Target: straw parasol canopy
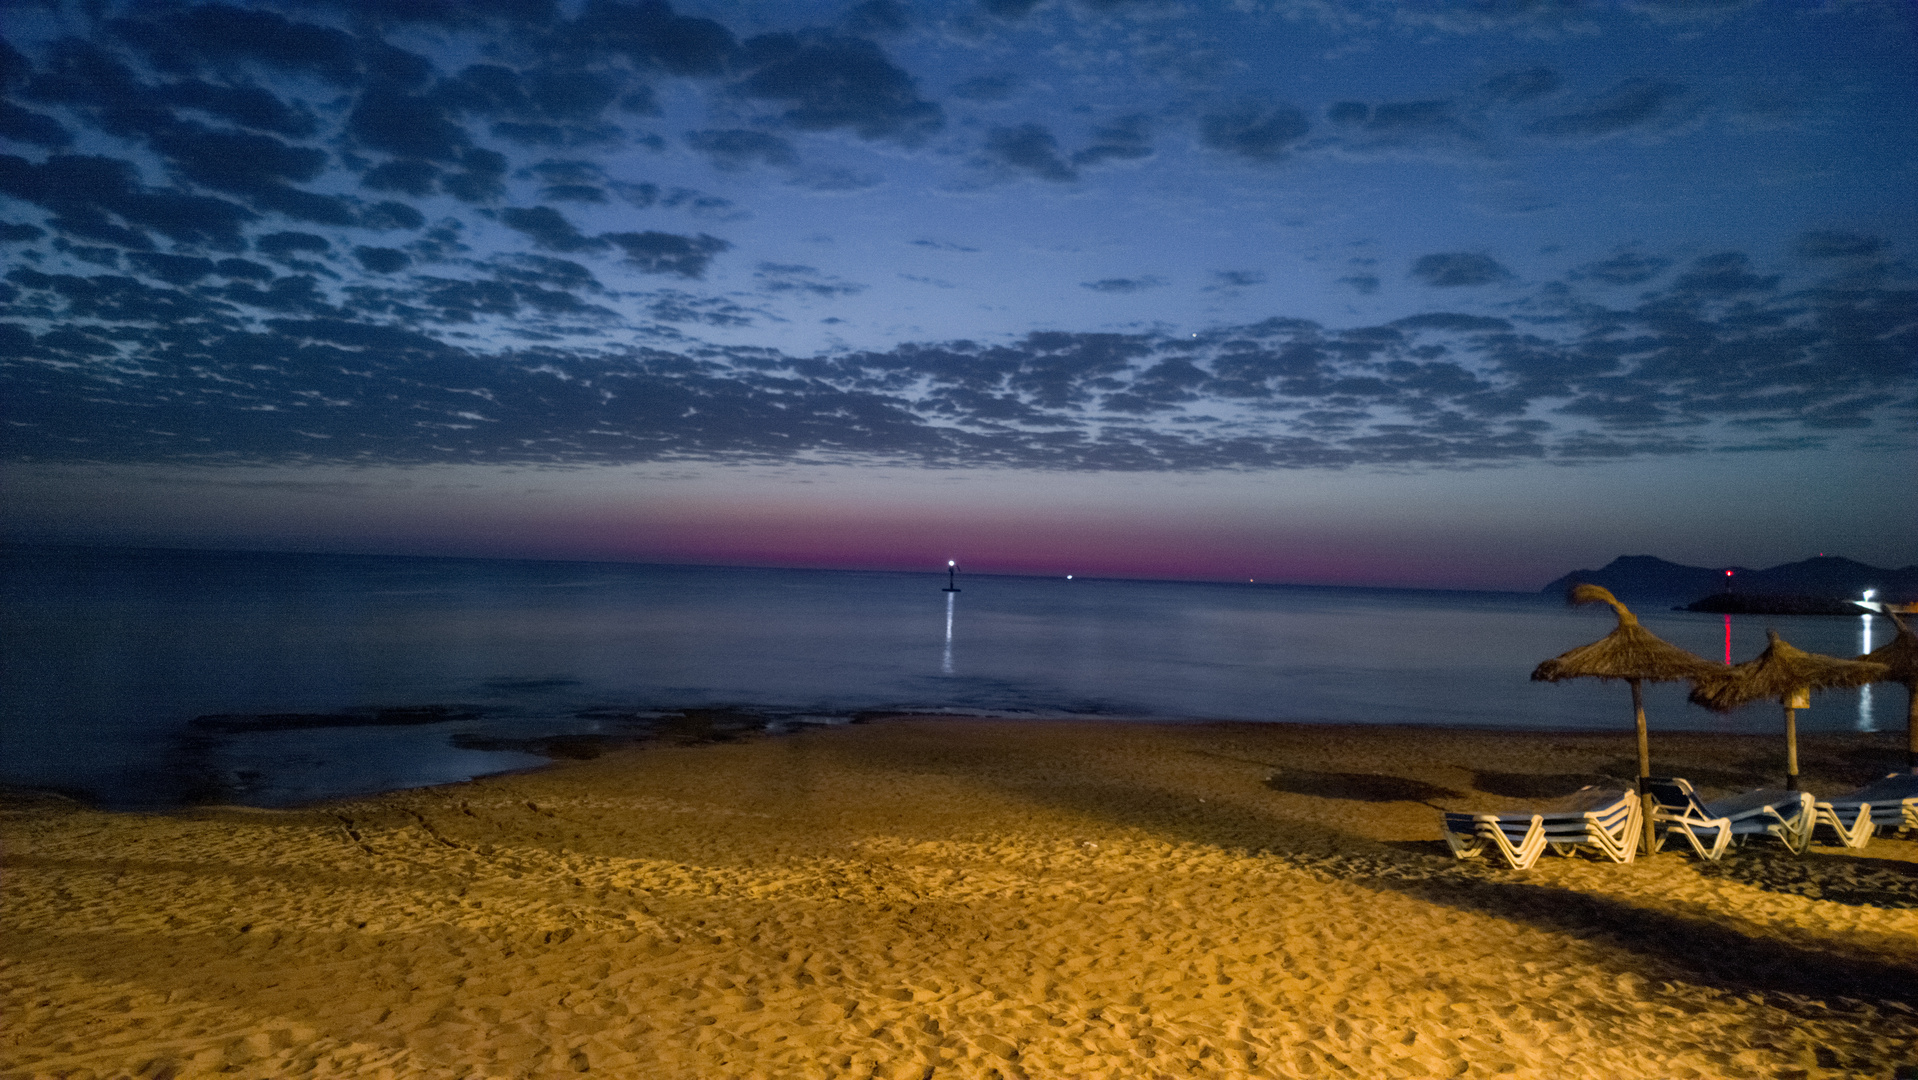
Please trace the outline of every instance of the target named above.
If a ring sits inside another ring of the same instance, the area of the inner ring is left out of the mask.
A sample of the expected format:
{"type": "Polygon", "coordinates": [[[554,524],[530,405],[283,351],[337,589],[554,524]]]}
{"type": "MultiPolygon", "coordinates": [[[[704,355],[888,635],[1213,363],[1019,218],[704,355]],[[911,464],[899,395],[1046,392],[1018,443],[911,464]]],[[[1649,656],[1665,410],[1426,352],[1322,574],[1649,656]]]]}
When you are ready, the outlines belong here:
{"type": "Polygon", "coordinates": [[[1618,626],[1604,638],[1540,663],[1530,676],[1533,681],[1557,682],[1564,679],[1589,677],[1604,680],[1623,680],[1631,684],[1641,780],[1649,774],[1649,747],[1642,700],[1641,682],[1674,681],[1693,678],[1714,670],[1718,666],[1683,649],[1667,643],[1641,626],[1634,614],[1607,589],[1593,584],[1577,584],[1568,595],[1569,604],[1605,603],[1612,607],[1618,619],[1618,626]]]}
{"type": "Polygon", "coordinates": [[[1775,630],[1768,630],[1769,645],[1757,658],[1728,668],[1717,668],[1696,677],[1688,700],[1718,712],[1728,712],[1760,699],[1777,698],[1784,709],[1788,747],[1787,788],[1799,789],[1795,731],[1795,708],[1808,704],[1809,691],[1863,685],[1883,678],[1890,670],[1883,664],[1837,658],[1805,652],[1784,641],[1775,630]]]}
{"type": "Polygon", "coordinates": [[[1898,632],[1890,642],[1855,659],[1885,665],[1888,671],[1876,681],[1903,683],[1908,694],[1907,731],[1907,763],[1910,771],[1918,774],[1918,638],[1899,616],[1887,611],[1886,616],[1892,620],[1898,632]]]}

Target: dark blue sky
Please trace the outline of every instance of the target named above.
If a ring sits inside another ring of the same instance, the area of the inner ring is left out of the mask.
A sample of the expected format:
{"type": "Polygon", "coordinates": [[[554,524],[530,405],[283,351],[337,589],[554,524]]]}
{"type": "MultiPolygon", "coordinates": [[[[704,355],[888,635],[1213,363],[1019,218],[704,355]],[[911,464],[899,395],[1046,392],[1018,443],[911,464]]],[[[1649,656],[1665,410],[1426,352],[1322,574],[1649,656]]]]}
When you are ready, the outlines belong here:
{"type": "Polygon", "coordinates": [[[958,557],[983,570],[1523,587],[1624,552],[1762,566],[1827,550],[1882,564],[1918,562],[1913,471],[1918,53],[1910,4],[1166,2],[1084,0],[823,4],[368,0],[334,3],[10,5],[0,59],[0,229],[7,531],[12,538],[260,545],[819,565],[916,566],[958,557]]]}

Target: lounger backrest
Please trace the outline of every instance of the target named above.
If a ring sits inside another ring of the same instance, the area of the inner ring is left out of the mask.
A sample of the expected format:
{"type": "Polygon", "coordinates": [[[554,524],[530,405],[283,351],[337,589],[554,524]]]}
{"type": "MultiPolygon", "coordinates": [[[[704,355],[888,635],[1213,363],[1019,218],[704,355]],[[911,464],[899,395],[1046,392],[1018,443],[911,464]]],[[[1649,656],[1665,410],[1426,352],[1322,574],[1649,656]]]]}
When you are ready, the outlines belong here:
{"type": "Polygon", "coordinates": [[[1697,797],[1688,781],[1682,778],[1664,777],[1648,777],[1643,781],[1645,793],[1663,809],[1692,817],[1709,819],[1714,817],[1697,797]]]}
{"type": "Polygon", "coordinates": [[[1596,812],[1603,814],[1627,808],[1627,793],[1623,789],[1588,786],[1580,789],[1565,801],[1567,812],[1576,813],[1596,812]]]}
{"type": "Polygon", "coordinates": [[[1849,800],[1863,801],[1886,800],[1900,800],[1918,797],[1918,775],[1893,773],[1844,797],[1849,800]]]}

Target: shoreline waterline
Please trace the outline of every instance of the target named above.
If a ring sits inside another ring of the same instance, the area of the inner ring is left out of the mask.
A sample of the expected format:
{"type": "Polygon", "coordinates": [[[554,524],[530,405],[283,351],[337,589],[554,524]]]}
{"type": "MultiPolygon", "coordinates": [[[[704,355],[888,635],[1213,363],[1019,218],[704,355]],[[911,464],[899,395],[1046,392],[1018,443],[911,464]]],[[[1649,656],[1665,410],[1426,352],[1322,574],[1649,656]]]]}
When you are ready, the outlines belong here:
{"type": "MultiPolygon", "coordinates": [[[[1481,738],[1529,744],[1556,738],[1601,748],[1616,742],[1619,754],[1607,773],[1591,775],[1629,784],[1633,776],[1632,732],[1620,726],[1580,728],[1516,728],[1500,725],[1419,724],[1296,720],[1248,721],[1230,718],[1048,714],[1017,715],[919,710],[884,710],[838,716],[737,707],[650,712],[651,723],[624,731],[546,735],[501,739],[462,739],[457,732],[439,732],[464,751],[508,760],[466,773],[362,790],[319,793],[309,797],[257,800],[218,798],[209,786],[196,798],[131,803],[91,792],[46,785],[0,783],[0,799],[52,796],[98,812],[181,813],[211,808],[295,810],[541,772],[613,754],[762,740],[794,739],[837,728],[900,723],[1000,728],[1047,727],[1075,730],[1143,728],[1270,732],[1302,740],[1326,739],[1361,743],[1368,737],[1395,740],[1426,737],[1445,743],[1481,738]]],[[[1858,786],[1857,777],[1904,770],[1902,734],[1810,732],[1799,737],[1806,790],[1837,793],[1858,786]]],[[[1763,786],[1766,770],[1784,775],[1784,738],[1752,732],[1654,732],[1654,773],[1663,773],[1661,750],[1676,750],[1695,758],[1703,751],[1740,757],[1748,787],[1763,786]]]]}

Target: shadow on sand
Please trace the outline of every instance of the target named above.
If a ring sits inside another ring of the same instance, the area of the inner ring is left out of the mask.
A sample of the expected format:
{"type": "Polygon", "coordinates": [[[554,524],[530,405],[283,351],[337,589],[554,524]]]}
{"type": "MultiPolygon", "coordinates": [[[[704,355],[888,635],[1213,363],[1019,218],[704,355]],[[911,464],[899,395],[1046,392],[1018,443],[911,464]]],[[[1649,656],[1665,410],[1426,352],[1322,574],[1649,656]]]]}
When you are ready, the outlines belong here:
{"type": "MultiPolygon", "coordinates": [[[[1255,851],[1365,887],[1394,892],[1584,940],[1596,939],[1646,962],[1633,970],[1649,978],[1681,981],[1732,993],[1783,997],[1785,1008],[1799,1009],[1809,998],[1841,1011],[1891,1002],[1901,1011],[1918,1003],[1918,962],[1847,955],[1777,939],[1755,937],[1708,918],[1657,911],[1610,898],[1525,880],[1525,875],[1478,861],[1459,862],[1437,841],[1386,843],[1289,820],[1221,800],[1200,803],[1193,795],[1117,778],[1080,775],[1071,782],[1020,782],[982,771],[972,777],[1037,802],[1178,840],[1255,851]]],[[[1309,774],[1299,788],[1322,781],[1325,789],[1360,788],[1373,796],[1327,794],[1323,797],[1349,799],[1356,816],[1388,788],[1366,773],[1359,784],[1340,774],[1309,774]]],[[[1815,857],[1809,871],[1830,879],[1851,867],[1820,868],[1815,857]]],[[[1421,795],[1431,786],[1405,780],[1405,795],[1421,795]]],[[[1858,861],[1829,855],[1835,864],[1858,861]]],[[[1763,855],[1754,864],[1770,865],[1763,855]]]]}

